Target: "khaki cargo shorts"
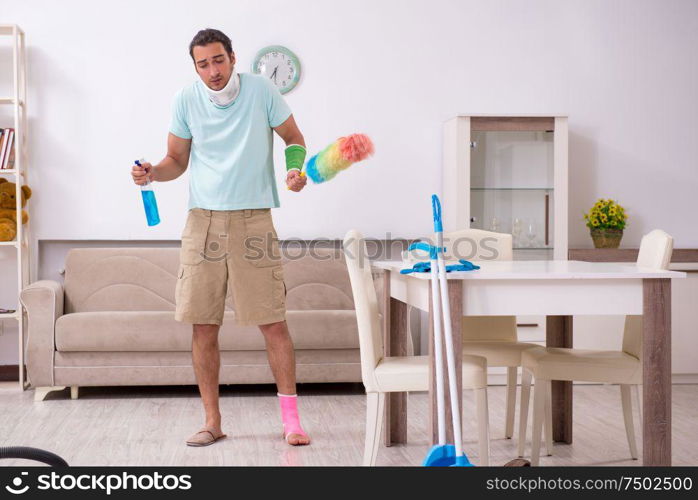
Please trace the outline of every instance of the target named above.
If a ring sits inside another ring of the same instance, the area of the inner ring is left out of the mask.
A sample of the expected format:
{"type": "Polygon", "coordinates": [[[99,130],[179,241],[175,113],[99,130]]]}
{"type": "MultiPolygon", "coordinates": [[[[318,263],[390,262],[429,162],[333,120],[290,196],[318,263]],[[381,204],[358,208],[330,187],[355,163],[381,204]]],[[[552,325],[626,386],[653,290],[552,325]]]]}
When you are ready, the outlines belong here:
{"type": "Polygon", "coordinates": [[[230,289],[235,307],[236,324],[243,326],[267,324],[284,321],[286,313],[285,302],[286,291],[278,239],[271,216],[271,209],[253,209],[221,211],[192,208],[189,212],[181,240],[182,244],[175,296],[176,306],[175,317],[177,321],[193,324],[223,324],[226,295],[230,289]]]}

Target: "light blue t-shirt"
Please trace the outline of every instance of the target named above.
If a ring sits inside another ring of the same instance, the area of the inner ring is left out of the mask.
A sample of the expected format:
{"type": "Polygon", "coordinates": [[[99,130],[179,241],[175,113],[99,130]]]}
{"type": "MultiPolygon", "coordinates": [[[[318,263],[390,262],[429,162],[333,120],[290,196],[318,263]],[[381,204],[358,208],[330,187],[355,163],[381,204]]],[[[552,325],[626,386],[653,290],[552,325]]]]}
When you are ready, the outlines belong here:
{"type": "Polygon", "coordinates": [[[240,92],[229,106],[221,107],[211,102],[203,82],[199,80],[179,91],[174,100],[170,132],[179,137],[192,140],[189,166],[190,172],[189,199],[188,208],[200,208],[214,210],[231,210],[280,207],[274,174],[273,157],[273,127],[279,126],[289,118],[291,111],[278,90],[268,79],[260,75],[240,73],[240,92]]]}

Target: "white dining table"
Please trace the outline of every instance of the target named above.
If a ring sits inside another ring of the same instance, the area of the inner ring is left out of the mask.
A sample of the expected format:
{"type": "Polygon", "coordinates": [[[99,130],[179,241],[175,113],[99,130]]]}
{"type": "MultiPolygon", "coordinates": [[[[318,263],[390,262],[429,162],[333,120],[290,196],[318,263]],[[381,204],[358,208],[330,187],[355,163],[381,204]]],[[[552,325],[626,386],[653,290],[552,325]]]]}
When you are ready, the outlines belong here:
{"type": "MultiPolygon", "coordinates": [[[[455,271],[447,273],[454,347],[460,365],[462,353],[461,318],[467,316],[546,315],[546,345],[552,347],[573,347],[572,317],[576,315],[643,315],[643,382],[642,411],[643,465],[671,466],[671,279],[686,277],[684,272],[644,268],[632,263],[591,262],[556,260],[536,261],[472,261],[481,268],[473,271],[455,271]]],[[[435,391],[430,277],[429,273],[400,274],[400,270],[408,266],[399,261],[373,261],[372,266],[384,273],[383,312],[385,356],[407,355],[407,305],[430,313],[430,412],[429,433],[434,444],[437,439],[435,408],[435,391]]],[[[553,434],[556,442],[572,443],[572,382],[553,381],[553,434]]],[[[406,442],[406,393],[393,393],[386,401],[386,422],[385,445],[406,442]]],[[[458,395],[462,394],[461,374],[458,369],[458,395]]],[[[449,429],[449,440],[454,437],[449,429]]]]}

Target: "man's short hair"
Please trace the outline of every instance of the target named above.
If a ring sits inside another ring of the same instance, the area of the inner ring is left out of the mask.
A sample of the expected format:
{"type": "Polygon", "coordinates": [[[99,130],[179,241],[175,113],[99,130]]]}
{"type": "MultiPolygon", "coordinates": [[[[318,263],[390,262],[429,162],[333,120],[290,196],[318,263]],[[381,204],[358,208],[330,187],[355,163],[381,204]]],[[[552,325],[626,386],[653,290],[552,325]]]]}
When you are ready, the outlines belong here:
{"type": "Polygon", "coordinates": [[[233,52],[230,38],[218,29],[207,28],[199,31],[192,40],[189,47],[189,53],[194,61],[193,50],[194,46],[204,46],[211,43],[220,42],[223,46],[227,54],[231,54],[233,52]]]}

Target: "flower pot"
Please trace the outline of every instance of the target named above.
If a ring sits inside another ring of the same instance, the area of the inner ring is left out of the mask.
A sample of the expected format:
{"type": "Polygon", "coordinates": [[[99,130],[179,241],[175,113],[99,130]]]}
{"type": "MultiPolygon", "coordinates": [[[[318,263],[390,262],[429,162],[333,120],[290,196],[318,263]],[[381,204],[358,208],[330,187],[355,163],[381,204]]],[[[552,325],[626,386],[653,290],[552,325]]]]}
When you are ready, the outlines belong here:
{"type": "Polygon", "coordinates": [[[608,229],[590,229],[590,232],[595,248],[618,248],[623,235],[623,229],[608,229]]]}

